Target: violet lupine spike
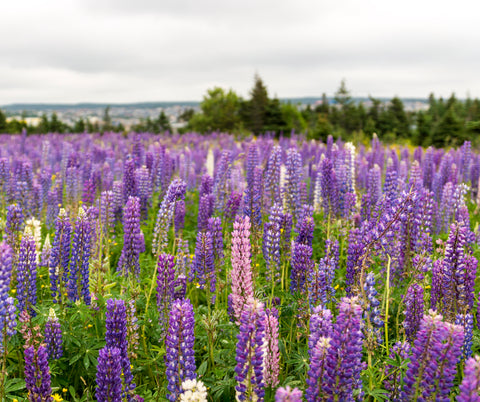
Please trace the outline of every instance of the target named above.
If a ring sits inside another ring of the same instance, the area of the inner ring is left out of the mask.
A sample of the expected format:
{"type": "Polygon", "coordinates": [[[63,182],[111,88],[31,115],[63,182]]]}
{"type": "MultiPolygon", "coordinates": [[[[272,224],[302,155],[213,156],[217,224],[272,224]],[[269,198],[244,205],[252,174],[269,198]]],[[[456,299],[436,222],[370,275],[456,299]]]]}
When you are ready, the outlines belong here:
{"type": "Polygon", "coordinates": [[[165,357],[166,367],[166,376],[168,380],[167,391],[167,399],[172,402],[179,400],[180,396],[183,391],[181,386],[184,381],[196,379],[196,369],[194,351],[194,340],[195,342],[194,327],[195,321],[193,307],[188,299],[175,300],[171,306],[169,325],[165,343],[166,347],[166,353],[165,357]]]}
{"type": "MultiPolygon", "coordinates": [[[[327,396],[329,393],[328,386],[330,385],[326,383],[327,365],[328,352],[330,347],[331,340],[330,338],[320,337],[313,347],[309,349],[310,357],[310,368],[307,374],[307,378],[306,382],[308,387],[306,390],[305,395],[307,402],[313,402],[327,400],[327,396]]],[[[333,400],[334,395],[330,394],[331,400],[333,400]]],[[[351,400],[349,399],[338,399],[341,400],[351,400]]]]}
{"type": "Polygon", "coordinates": [[[176,235],[182,232],[184,228],[185,224],[185,214],[186,212],[185,207],[185,203],[183,200],[179,200],[175,205],[174,227],[176,235]]]}
{"type": "Polygon", "coordinates": [[[198,227],[198,231],[206,231],[208,224],[208,219],[213,215],[214,209],[214,198],[213,194],[204,194],[199,200],[198,219],[197,217],[198,227]]]}
{"type": "Polygon", "coordinates": [[[221,267],[224,263],[224,247],[222,227],[222,222],[220,217],[216,217],[208,219],[208,231],[212,234],[212,238],[213,250],[215,259],[215,263],[217,274],[221,271],[221,267]]]}
{"type": "Polygon", "coordinates": [[[159,312],[159,321],[162,338],[165,336],[168,323],[169,312],[171,303],[174,297],[175,283],[174,284],[175,274],[175,266],[174,257],[171,255],[161,253],[158,258],[157,269],[157,287],[156,292],[157,304],[157,308],[159,312]]]}
{"type": "Polygon", "coordinates": [[[53,402],[51,384],[50,368],[48,364],[46,348],[41,344],[36,351],[33,345],[24,350],[25,362],[25,376],[26,388],[29,393],[29,400],[34,401],[53,402]]]}
{"type": "MultiPolygon", "coordinates": [[[[6,323],[8,303],[7,301],[10,288],[10,284],[12,276],[12,251],[10,247],[7,243],[3,242],[0,245],[0,334],[3,334],[3,328],[5,327],[6,323]]],[[[3,340],[0,335],[0,346],[3,340]]]]}
{"type": "Polygon", "coordinates": [[[378,293],[375,288],[375,279],[373,273],[368,273],[365,279],[364,290],[366,294],[369,304],[367,308],[369,319],[375,333],[377,341],[380,342],[381,340],[381,329],[384,323],[380,317],[380,311],[379,309],[380,303],[377,297],[378,293]]]}
{"type": "Polygon", "coordinates": [[[168,232],[170,228],[174,214],[175,207],[175,203],[180,200],[184,200],[186,189],[186,183],[179,179],[176,179],[170,183],[166,194],[162,202],[159,210],[157,216],[153,239],[152,250],[154,255],[158,256],[166,246],[168,242],[168,232]]]}
{"type": "Polygon", "coordinates": [[[213,192],[215,196],[215,208],[218,210],[222,210],[224,207],[226,194],[226,190],[227,184],[230,178],[231,172],[231,151],[224,150],[220,156],[220,160],[217,165],[215,170],[213,192]]]}
{"type": "Polygon", "coordinates": [[[360,375],[363,368],[362,357],[363,341],[362,324],[362,308],[358,303],[356,298],[343,298],[338,306],[339,312],[336,322],[334,326],[327,358],[325,377],[325,393],[331,398],[335,397],[346,401],[353,400],[353,390],[360,391],[359,399],[362,395],[362,386],[360,375]]]}
{"type": "Polygon", "coordinates": [[[466,313],[464,314],[457,314],[455,321],[455,324],[463,327],[464,335],[464,341],[462,347],[462,353],[461,358],[464,359],[468,358],[472,356],[473,334],[473,329],[474,325],[473,320],[473,315],[470,313],[466,313]]]}
{"type": "Polygon", "coordinates": [[[309,354],[311,360],[312,358],[312,352],[320,338],[329,338],[333,335],[333,331],[332,314],[330,310],[322,306],[318,306],[313,308],[311,317],[310,318],[309,328],[310,334],[308,340],[309,354]]]}
{"type": "Polygon", "coordinates": [[[124,169],[123,184],[123,203],[125,204],[128,200],[130,196],[135,197],[137,196],[137,186],[135,178],[135,161],[130,158],[125,161],[124,169]]]}
{"type": "Polygon", "coordinates": [[[265,386],[268,387],[275,388],[279,382],[278,378],[280,369],[279,332],[278,312],[276,308],[266,309],[265,320],[265,327],[264,372],[264,378],[265,386]]]}
{"type": "Polygon", "coordinates": [[[244,203],[244,213],[250,218],[252,225],[257,232],[261,226],[262,222],[262,212],[263,190],[263,171],[261,167],[258,166],[254,168],[251,181],[249,183],[245,192],[244,203]]]}
{"type": "Polygon", "coordinates": [[[313,217],[309,216],[304,217],[304,218],[299,226],[298,237],[297,235],[296,242],[298,243],[307,245],[311,247],[313,240],[313,235],[315,224],[313,217]]]}
{"type": "Polygon", "coordinates": [[[18,260],[17,275],[17,290],[18,308],[20,312],[28,310],[33,317],[37,314],[33,308],[37,302],[37,275],[36,250],[35,241],[31,233],[26,232],[21,240],[18,260]]]}
{"type": "Polygon", "coordinates": [[[301,205],[300,198],[300,182],[302,179],[302,158],[295,148],[291,148],[287,150],[285,163],[286,169],[285,187],[282,189],[284,194],[286,209],[292,216],[296,215],[297,211],[299,211],[301,205]]]}
{"type": "Polygon", "coordinates": [[[248,216],[242,217],[238,215],[233,227],[231,246],[231,258],[232,268],[230,273],[232,290],[232,301],[236,319],[239,320],[241,317],[243,309],[247,302],[254,297],[253,288],[253,280],[251,264],[250,224],[250,220],[248,216]]]}
{"type": "Polygon", "coordinates": [[[142,219],[147,219],[148,208],[152,194],[152,183],[150,175],[148,170],[145,165],[141,167],[136,169],[135,174],[135,180],[137,188],[137,194],[139,199],[141,215],[142,219]]]}
{"type": "Polygon", "coordinates": [[[7,336],[10,337],[14,336],[17,332],[16,328],[17,326],[17,309],[15,305],[15,301],[13,297],[8,297],[6,300],[6,314],[5,318],[6,332],[7,336]]]}
{"type": "Polygon", "coordinates": [[[322,258],[317,266],[312,263],[307,273],[307,286],[309,303],[311,308],[313,308],[318,305],[326,305],[329,299],[330,294],[329,289],[330,286],[327,269],[324,258],[322,258]]]}
{"type": "Polygon", "coordinates": [[[45,341],[48,357],[50,359],[58,359],[62,357],[63,353],[62,345],[63,343],[61,326],[59,321],[55,314],[54,310],[51,307],[49,314],[45,327],[44,341],[45,341]]]}
{"type": "Polygon", "coordinates": [[[263,368],[265,333],[265,314],[263,304],[254,299],[250,299],[243,310],[240,320],[240,331],[237,336],[236,357],[237,364],[235,368],[237,386],[235,387],[236,393],[236,399],[240,401],[257,401],[262,402],[264,397],[265,392],[264,387],[263,368]]]}
{"type": "Polygon", "coordinates": [[[234,191],[232,192],[231,192],[226,202],[226,204],[224,212],[225,219],[230,222],[234,220],[240,208],[242,201],[242,193],[236,192],[238,191],[234,191]]]}
{"type": "Polygon", "coordinates": [[[280,199],[280,172],[282,160],[282,148],[278,145],[272,148],[267,164],[265,178],[265,194],[268,200],[268,205],[272,205],[276,200],[280,199]]]}
{"type": "Polygon", "coordinates": [[[5,233],[6,237],[4,239],[10,247],[14,250],[18,250],[19,244],[19,240],[21,232],[24,222],[24,216],[21,207],[15,204],[14,204],[7,207],[7,212],[5,228],[5,233]]]}
{"type": "Polygon", "coordinates": [[[281,262],[280,257],[280,242],[281,232],[279,223],[275,221],[270,221],[264,223],[263,246],[263,254],[266,265],[266,279],[268,283],[278,283],[280,280],[280,272],[279,270],[281,262]]]}
{"type": "Polygon", "coordinates": [[[320,175],[321,190],[323,209],[325,218],[331,217],[335,216],[338,212],[338,188],[337,181],[334,169],[331,161],[327,157],[321,161],[319,176],[320,175]]]}
{"type": "Polygon", "coordinates": [[[346,269],[346,292],[347,296],[352,296],[355,291],[358,291],[359,276],[361,260],[363,255],[364,251],[363,237],[361,231],[357,228],[355,228],[350,231],[348,238],[347,260],[346,269]]]}
{"type": "Polygon", "coordinates": [[[199,197],[200,199],[203,195],[212,194],[214,184],[213,179],[210,175],[206,174],[204,174],[201,179],[201,182],[199,190],[199,197]]]}
{"type": "Polygon", "coordinates": [[[307,275],[311,268],[313,261],[311,260],[313,251],[311,246],[304,244],[296,243],[296,241],[293,245],[292,259],[291,262],[292,267],[291,272],[291,276],[290,291],[293,293],[297,292],[301,292],[304,290],[305,282],[307,275]]]}
{"type": "Polygon", "coordinates": [[[216,285],[216,277],[212,233],[208,231],[206,232],[199,232],[197,235],[196,247],[194,259],[192,263],[190,274],[191,274],[191,281],[194,277],[202,290],[207,285],[211,293],[215,293],[216,285]]]}
{"type": "Polygon", "coordinates": [[[462,327],[442,321],[443,316],[431,310],[422,319],[412,351],[410,362],[403,381],[404,385],[401,395],[401,401],[420,400],[448,400],[456,373],[458,360],[461,354],[461,349],[464,339],[462,327]]]}
{"type": "Polygon", "coordinates": [[[68,297],[71,302],[76,302],[82,296],[86,305],[90,305],[91,301],[91,297],[89,287],[89,268],[91,248],[91,239],[92,227],[86,213],[82,207],[80,207],[75,226],[75,232],[73,237],[71,258],[70,265],[70,274],[68,279],[67,288],[68,297]],[[80,296],[79,293],[79,278],[81,283],[80,296]]]}
{"type": "Polygon", "coordinates": [[[97,386],[95,395],[98,402],[120,402],[123,400],[122,393],[122,380],[121,375],[122,371],[121,362],[121,351],[116,347],[105,347],[99,350],[99,354],[97,367],[96,382],[97,386]]]}
{"type": "Polygon", "coordinates": [[[408,288],[407,293],[404,300],[405,306],[405,319],[403,324],[407,338],[411,343],[415,338],[418,330],[422,319],[424,314],[424,290],[419,284],[415,283],[408,288]]]}
{"type": "Polygon", "coordinates": [[[133,376],[131,372],[131,363],[128,355],[127,322],[127,318],[125,302],[123,300],[113,299],[108,299],[106,305],[106,330],[105,339],[107,348],[118,348],[120,352],[120,363],[123,374],[123,382],[124,380],[122,397],[126,396],[128,401],[132,401],[132,393],[135,388],[135,383],[133,383],[133,376]]]}
{"type": "Polygon", "coordinates": [[[115,208],[114,195],[113,191],[105,191],[101,193],[100,200],[100,215],[102,227],[102,232],[109,238],[110,233],[114,230],[115,212],[115,208]]]}
{"type": "Polygon", "coordinates": [[[288,385],[284,388],[285,387],[279,387],[276,392],[275,397],[275,402],[302,402],[302,398],[303,394],[302,391],[297,388],[295,388],[291,389],[288,385]]]}
{"type": "Polygon", "coordinates": [[[62,300],[62,295],[68,279],[70,258],[71,236],[72,229],[70,221],[64,209],[62,207],[56,220],[56,227],[54,240],[50,256],[49,266],[50,282],[50,287],[54,304],[62,300]]]}
{"type": "Polygon", "coordinates": [[[140,267],[139,260],[141,249],[140,206],[140,202],[138,197],[129,197],[124,209],[123,225],[124,231],[124,242],[122,252],[119,261],[118,260],[117,272],[119,272],[124,276],[134,275],[138,280],[140,273],[140,267]]]}
{"type": "Polygon", "coordinates": [[[480,402],[480,356],[468,358],[465,364],[464,375],[462,382],[459,387],[460,394],[457,397],[457,402],[480,402]]]}

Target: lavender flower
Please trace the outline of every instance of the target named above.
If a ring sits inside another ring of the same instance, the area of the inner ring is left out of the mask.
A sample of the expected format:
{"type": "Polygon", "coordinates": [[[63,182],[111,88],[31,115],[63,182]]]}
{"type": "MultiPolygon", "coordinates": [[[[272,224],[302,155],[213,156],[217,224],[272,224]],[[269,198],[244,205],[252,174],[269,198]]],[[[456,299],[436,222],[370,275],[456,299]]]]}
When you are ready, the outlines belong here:
{"type": "Polygon", "coordinates": [[[447,400],[451,390],[457,367],[457,362],[461,354],[461,347],[464,339],[462,327],[443,322],[441,315],[431,310],[423,317],[412,352],[411,360],[404,378],[404,387],[401,394],[402,401],[415,400],[422,398],[436,400],[447,400]]]}
{"type": "Polygon", "coordinates": [[[50,280],[51,285],[50,286],[54,303],[56,303],[60,301],[62,297],[62,289],[66,284],[68,277],[69,270],[71,235],[72,230],[70,221],[64,209],[60,209],[59,215],[56,220],[56,227],[55,236],[50,256],[49,266],[50,280]]]}
{"type": "Polygon", "coordinates": [[[241,401],[248,400],[254,400],[263,401],[264,394],[263,369],[263,364],[265,329],[265,313],[262,304],[252,298],[248,305],[243,309],[240,321],[240,331],[237,337],[236,359],[237,363],[235,370],[236,375],[235,378],[238,383],[236,387],[236,398],[241,401]]]}
{"type": "Polygon", "coordinates": [[[125,302],[123,300],[109,299],[107,300],[106,323],[106,332],[105,339],[107,348],[118,348],[120,352],[119,354],[119,358],[124,380],[122,398],[125,394],[128,401],[132,401],[133,392],[135,386],[131,372],[130,360],[128,356],[127,323],[127,318],[125,302]]]}
{"type": "Polygon", "coordinates": [[[294,243],[293,248],[292,262],[291,279],[290,289],[292,293],[299,291],[303,291],[307,274],[309,271],[313,262],[311,261],[312,253],[312,247],[304,244],[294,243]]]}
{"type": "Polygon", "coordinates": [[[72,302],[79,300],[78,287],[79,273],[81,277],[81,285],[80,296],[82,296],[86,305],[90,305],[91,301],[91,297],[89,287],[89,269],[91,246],[91,241],[92,227],[85,211],[80,207],[75,227],[75,231],[73,239],[70,267],[70,274],[67,285],[68,289],[67,291],[69,300],[72,302]]]}
{"type": "Polygon", "coordinates": [[[99,353],[96,378],[97,389],[96,390],[96,397],[98,402],[120,402],[123,400],[122,393],[122,380],[121,375],[122,371],[121,360],[121,350],[115,347],[105,347],[100,349],[99,353]]]}
{"type": "Polygon", "coordinates": [[[476,402],[480,401],[480,356],[475,356],[467,359],[465,366],[464,375],[463,381],[459,387],[460,393],[457,398],[457,402],[476,402]]]}
{"type": "Polygon", "coordinates": [[[403,324],[405,331],[408,340],[412,342],[415,338],[424,314],[424,298],[423,300],[424,291],[422,287],[418,284],[414,283],[408,288],[407,293],[405,297],[405,304],[406,308],[405,313],[405,320],[403,324]]]}
{"type": "Polygon", "coordinates": [[[275,396],[275,402],[302,402],[302,391],[297,388],[296,388],[291,389],[287,384],[287,388],[279,387],[277,390],[275,396]]]}
{"type": "Polygon", "coordinates": [[[171,308],[168,332],[165,343],[166,345],[166,374],[168,381],[167,392],[167,399],[172,402],[177,401],[183,392],[182,383],[187,380],[192,380],[196,379],[196,370],[193,346],[195,341],[194,332],[194,326],[195,322],[194,317],[193,307],[188,299],[174,301],[171,308]]]}
{"type": "Polygon", "coordinates": [[[138,280],[140,273],[140,269],[139,258],[141,250],[141,242],[144,242],[141,238],[140,219],[140,202],[138,197],[129,197],[124,210],[124,242],[122,252],[117,267],[117,271],[122,273],[125,276],[132,275],[134,274],[138,280]]]}
{"type": "Polygon", "coordinates": [[[45,325],[45,332],[44,336],[48,357],[50,359],[57,359],[61,358],[63,354],[62,345],[62,333],[60,323],[58,319],[55,314],[55,312],[51,307],[47,321],[45,325]]]}
{"type": "Polygon", "coordinates": [[[28,309],[28,310],[32,316],[36,315],[35,309],[31,308],[37,304],[37,277],[36,250],[35,241],[32,235],[27,231],[21,239],[17,273],[17,286],[18,308],[20,312],[28,309]]]}
{"type": "Polygon", "coordinates": [[[39,345],[37,352],[33,346],[26,348],[24,353],[25,357],[25,376],[26,388],[29,393],[29,399],[32,401],[38,401],[53,402],[51,386],[50,368],[49,367],[47,357],[47,350],[43,345],[39,345]]]}
{"type": "Polygon", "coordinates": [[[174,257],[171,255],[161,253],[158,258],[157,269],[157,308],[159,312],[159,322],[162,335],[162,339],[165,335],[168,321],[170,306],[173,299],[175,286],[174,282],[175,268],[174,257]]]}

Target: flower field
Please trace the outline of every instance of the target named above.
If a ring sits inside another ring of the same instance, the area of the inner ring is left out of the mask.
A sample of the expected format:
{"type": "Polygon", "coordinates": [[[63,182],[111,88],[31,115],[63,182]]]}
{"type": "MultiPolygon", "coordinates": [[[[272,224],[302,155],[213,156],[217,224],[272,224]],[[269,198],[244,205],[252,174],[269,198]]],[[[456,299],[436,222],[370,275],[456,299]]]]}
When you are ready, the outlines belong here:
{"type": "Polygon", "coordinates": [[[467,141],[458,149],[387,147],[375,137],[367,146],[328,139],[326,144],[296,136],[274,139],[267,136],[242,140],[226,134],[155,135],[146,133],[124,135],[109,134],[0,136],[0,401],[365,401],[480,401],[480,318],[477,270],[479,251],[480,157],[467,141]]]}

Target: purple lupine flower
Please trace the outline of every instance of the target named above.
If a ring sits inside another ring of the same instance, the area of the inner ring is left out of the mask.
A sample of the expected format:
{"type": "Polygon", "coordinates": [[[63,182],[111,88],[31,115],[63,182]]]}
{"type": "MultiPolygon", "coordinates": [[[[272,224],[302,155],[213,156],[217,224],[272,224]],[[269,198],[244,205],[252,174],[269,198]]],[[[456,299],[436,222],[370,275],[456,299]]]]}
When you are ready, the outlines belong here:
{"type": "Polygon", "coordinates": [[[122,251],[117,268],[117,272],[120,272],[123,276],[134,275],[138,280],[140,273],[140,268],[139,259],[141,248],[140,210],[140,202],[138,197],[129,197],[124,209],[124,226],[124,242],[122,251]]]}
{"type": "Polygon", "coordinates": [[[31,233],[26,232],[22,238],[20,245],[17,273],[17,288],[18,308],[20,312],[28,309],[28,310],[32,316],[36,315],[35,309],[31,308],[37,304],[37,277],[36,250],[35,241],[31,233]]]}
{"type": "Polygon", "coordinates": [[[265,316],[265,344],[264,367],[264,378],[265,386],[268,387],[274,388],[278,385],[279,381],[278,379],[280,367],[279,336],[279,330],[278,313],[277,309],[273,307],[272,309],[267,309],[265,316]]]}
{"type": "Polygon", "coordinates": [[[97,367],[96,382],[97,386],[95,394],[98,402],[121,402],[123,399],[122,394],[122,380],[121,376],[122,370],[121,362],[122,358],[120,349],[116,347],[105,347],[99,350],[99,354],[97,367]]]}
{"type": "Polygon", "coordinates": [[[125,161],[124,169],[123,182],[123,203],[126,204],[130,196],[135,197],[137,196],[137,186],[135,178],[135,161],[130,158],[125,161]]]}
{"type": "Polygon", "coordinates": [[[115,214],[115,208],[114,195],[113,191],[102,191],[100,198],[100,216],[102,227],[102,232],[109,235],[113,230],[114,226],[115,214]]]}
{"type": "Polygon", "coordinates": [[[3,329],[5,324],[7,313],[7,302],[8,294],[10,289],[10,285],[12,274],[12,251],[10,246],[7,243],[3,242],[0,245],[0,333],[3,333],[3,329]]]}
{"type": "Polygon", "coordinates": [[[307,274],[309,271],[313,263],[311,259],[312,257],[312,247],[308,245],[304,244],[300,244],[295,242],[293,245],[292,259],[291,263],[292,267],[291,272],[291,280],[290,289],[292,293],[299,291],[303,291],[307,274]]]}
{"type": "Polygon", "coordinates": [[[381,170],[378,165],[374,165],[368,172],[367,183],[367,193],[369,194],[370,202],[372,209],[377,203],[380,199],[382,195],[381,180],[381,170]]]}
{"type": "Polygon", "coordinates": [[[248,183],[247,188],[245,192],[244,205],[244,214],[250,217],[252,225],[253,231],[256,233],[261,226],[262,220],[262,212],[263,190],[263,169],[258,166],[253,169],[251,180],[248,183]]]}
{"type": "Polygon", "coordinates": [[[268,200],[268,205],[272,205],[276,200],[280,199],[280,172],[282,160],[282,148],[278,145],[273,147],[268,160],[265,175],[265,194],[268,200]]]}
{"type": "Polygon", "coordinates": [[[468,358],[472,356],[473,334],[473,328],[474,326],[472,313],[466,313],[464,314],[457,314],[455,321],[455,324],[463,327],[464,335],[464,341],[462,347],[462,354],[461,358],[464,359],[468,358]]]}
{"type": "Polygon", "coordinates": [[[54,190],[48,191],[47,200],[46,224],[46,225],[48,229],[51,229],[54,224],[57,215],[59,210],[59,202],[57,198],[57,192],[54,190]]]}
{"type": "Polygon", "coordinates": [[[70,265],[70,274],[68,279],[67,288],[68,297],[71,302],[76,302],[79,298],[78,286],[79,274],[81,277],[81,285],[80,296],[82,296],[86,305],[90,305],[91,301],[91,297],[89,287],[89,267],[91,247],[91,237],[92,229],[91,224],[84,209],[80,207],[75,226],[75,232],[73,237],[71,258],[70,265]]]}
{"type": "Polygon", "coordinates": [[[339,207],[338,202],[338,188],[337,181],[334,169],[331,161],[327,157],[321,161],[319,176],[320,175],[321,194],[323,202],[324,217],[335,216],[338,212],[339,207]]]}
{"type": "Polygon", "coordinates": [[[61,358],[63,354],[62,343],[63,343],[62,336],[62,332],[59,320],[56,316],[54,311],[51,307],[47,321],[45,325],[45,331],[44,338],[48,355],[48,359],[57,359],[61,358]]]}
{"type": "Polygon", "coordinates": [[[199,190],[199,195],[200,199],[203,195],[209,194],[212,194],[214,184],[213,179],[210,175],[206,174],[204,174],[201,179],[201,182],[199,190]]]}
{"type": "Polygon", "coordinates": [[[457,398],[457,402],[480,402],[480,356],[468,358],[465,364],[464,375],[462,382],[459,387],[460,392],[457,398]]]}
{"type": "Polygon", "coordinates": [[[182,274],[180,274],[175,280],[173,284],[174,290],[173,296],[173,300],[182,299],[184,299],[186,295],[187,287],[187,279],[186,275],[182,274]]]}
{"type": "Polygon", "coordinates": [[[302,168],[302,158],[295,148],[287,149],[285,166],[286,170],[285,185],[283,189],[285,201],[286,209],[293,217],[299,211],[301,206],[300,193],[300,183],[302,180],[303,175],[302,168]]]}
{"type": "Polygon", "coordinates": [[[23,224],[24,224],[24,216],[21,207],[15,204],[14,204],[7,207],[7,212],[5,228],[5,234],[6,236],[3,240],[14,250],[18,250],[19,245],[20,241],[19,240],[23,224]]]}
{"type": "Polygon", "coordinates": [[[378,293],[375,288],[375,279],[373,273],[368,273],[365,279],[364,290],[366,295],[369,303],[367,309],[369,320],[373,327],[377,340],[380,341],[381,337],[380,328],[384,325],[380,317],[380,312],[379,307],[380,303],[377,297],[378,293]]]}
{"type": "Polygon", "coordinates": [[[309,326],[310,334],[308,340],[309,354],[311,360],[312,358],[312,352],[318,342],[320,338],[330,338],[333,334],[332,314],[330,310],[321,306],[317,306],[312,309],[312,314],[310,320],[309,326]]]}
{"type": "Polygon", "coordinates": [[[258,149],[256,144],[252,143],[249,147],[248,150],[246,162],[246,173],[247,185],[252,185],[255,179],[254,176],[255,175],[254,171],[255,169],[259,164],[258,149]]]}
{"type": "Polygon", "coordinates": [[[317,266],[312,263],[307,273],[307,287],[308,293],[309,303],[312,308],[320,304],[322,305],[326,305],[328,301],[330,293],[329,289],[331,286],[328,275],[327,269],[327,265],[324,258],[322,258],[317,266]]]}
{"type": "Polygon", "coordinates": [[[286,388],[282,387],[279,387],[276,392],[275,397],[275,402],[302,402],[302,391],[297,388],[295,388],[291,389],[287,384],[286,388]]]}
{"type": "Polygon", "coordinates": [[[152,183],[150,175],[148,170],[145,165],[141,167],[136,169],[135,172],[135,180],[137,188],[137,194],[139,199],[140,205],[140,210],[142,219],[146,219],[150,200],[152,193],[152,183]]]}
{"type": "Polygon", "coordinates": [[[280,239],[281,235],[279,223],[271,218],[269,222],[265,222],[264,226],[263,245],[263,254],[266,264],[266,281],[272,283],[280,281],[280,271],[279,271],[281,263],[280,254],[280,239]]]}
{"type": "Polygon", "coordinates": [[[310,246],[311,248],[313,239],[313,235],[315,224],[313,217],[309,216],[304,217],[304,218],[299,226],[298,235],[296,239],[296,242],[300,244],[304,244],[310,246]]]}
{"type": "Polygon", "coordinates": [[[242,194],[238,192],[234,191],[232,192],[231,192],[225,206],[224,215],[228,222],[229,221],[233,221],[238,212],[239,208],[240,210],[240,205],[242,201],[242,194]]]}
{"type": "MultiPolygon", "coordinates": [[[[206,232],[200,232],[197,234],[197,238],[195,254],[190,273],[191,275],[190,280],[193,280],[193,275],[202,290],[206,284],[213,295],[216,289],[216,275],[215,266],[212,233],[208,231],[206,232]]],[[[214,297],[211,301],[214,302],[214,297]]]]}
{"type": "Polygon", "coordinates": [[[220,272],[220,268],[223,264],[224,254],[224,246],[222,230],[222,222],[220,217],[216,217],[208,219],[208,225],[207,229],[212,235],[212,241],[213,249],[215,260],[215,264],[217,273],[220,272]]]}
{"type": "Polygon", "coordinates": [[[131,372],[130,360],[128,356],[127,323],[127,318],[125,302],[123,300],[113,299],[108,299],[106,304],[107,308],[106,315],[106,332],[105,339],[107,348],[118,348],[120,352],[119,356],[121,368],[123,373],[123,377],[124,383],[122,397],[126,394],[128,402],[132,400],[132,393],[135,388],[135,383],[133,383],[133,376],[131,372]]]}
{"type": "Polygon", "coordinates": [[[215,206],[217,210],[221,210],[224,208],[227,184],[230,178],[231,172],[231,151],[224,150],[221,155],[220,160],[217,165],[215,170],[214,179],[213,193],[215,196],[215,206]]]}
{"type": "Polygon", "coordinates": [[[421,398],[435,400],[448,400],[456,373],[458,360],[461,354],[461,349],[463,342],[463,328],[459,326],[442,321],[443,316],[431,310],[422,319],[412,351],[411,359],[403,381],[404,385],[401,395],[401,401],[417,400],[421,398]]]}
{"type": "Polygon", "coordinates": [[[84,183],[83,188],[82,200],[84,204],[88,205],[92,205],[95,199],[96,191],[96,185],[95,181],[93,177],[89,177],[84,183]]]}
{"type": "Polygon", "coordinates": [[[122,215],[123,208],[124,204],[123,197],[123,182],[121,181],[115,181],[114,180],[112,189],[113,195],[114,214],[116,221],[118,218],[119,220],[122,215]]]}
{"type": "Polygon", "coordinates": [[[169,186],[166,194],[161,204],[157,217],[154,233],[152,248],[154,255],[158,256],[160,253],[166,246],[168,242],[168,233],[174,214],[176,202],[185,198],[186,187],[186,183],[179,179],[175,179],[169,186]]]}
{"type": "Polygon", "coordinates": [[[16,329],[17,323],[16,324],[17,314],[17,310],[15,304],[14,298],[9,296],[6,300],[6,313],[5,320],[6,330],[7,336],[11,337],[15,335],[17,331],[16,329]]]}
{"type": "MultiPolygon", "coordinates": [[[[400,402],[401,384],[402,374],[398,367],[394,366],[390,364],[385,365],[384,373],[385,377],[384,386],[387,391],[389,391],[388,400],[394,402],[400,402]]],[[[402,361],[408,359],[411,351],[411,347],[409,342],[405,341],[406,342],[396,342],[390,350],[389,359],[395,360],[397,354],[402,361]]]]}
{"type": "Polygon", "coordinates": [[[179,400],[180,395],[183,391],[181,386],[184,381],[196,379],[196,369],[194,353],[194,340],[195,342],[194,327],[195,321],[194,316],[193,307],[189,299],[183,299],[174,301],[171,307],[168,332],[165,340],[166,350],[165,360],[166,364],[166,376],[168,380],[167,392],[167,399],[172,402],[179,400]]]}
{"type": "Polygon", "coordinates": [[[355,228],[350,231],[348,239],[347,261],[346,268],[346,292],[347,296],[351,296],[357,290],[356,288],[358,285],[361,260],[364,252],[364,246],[361,231],[357,228],[355,228]]]}
{"type": "Polygon", "coordinates": [[[162,339],[165,335],[168,321],[170,306],[174,296],[175,285],[174,281],[175,273],[175,266],[174,257],[171,255],[161,253],[158,258],[157,269],[157,308],[159,312],[159,322],[162,335],[162,339]]]}
{"type": "Polygon", "coordinates": [[[64,288],[68,279],[71,241],[71,232],[72,230],[70,221],[64,209],[60,209],[59,215],[56,220],[56,228],[54,240],[50,256],[49,266],[50,280],[51,285],[50,286],[54,303],[61,301],[64,288]]]}
{"type": "Polygon", "coordinates": [[[404,301],[406,309],[405,312],[405,319],[403,325],[404,326],[406,335],[408,340],[412,342],[415,338],[424,314],[424,290],[419,284],[415,283],[408,288],[406,296],[404,301]]]}
{"type": "Polygon", "coordinates": [[[185,225],[185,201],[183,200],[179,200],[175,205],[175,210],[174,223],[175,233],[177,234],[182,231],[185,225]]]}
{"type": "Polygon", "coordinates": [[[41,344],[36,351],[33,345],[24,350],[25,362],[25,376],[26,388],[29,393],[29,399],[32,401],[39,401],[52,402],[53,400],[52,396],[50,370],[48,363],[46,348],[41,344]]]}
{"type": "MultiPolygon", "coordinates": [[[[330,338],[320,337],[318,340],[309,351],[310,355],[310,368],[307,374],[308,376],[306,382],[308,386],[305,395],[307,402],[314,402],[322,400],[325,400],[326,394],[328,394],[328,384],[326,384],[325,380],[327,373],[327,361],[328,351],[330,347],[331,340],[330,338]]],[[[349,399],[338,399],[341,400],[351,400],[349,399]]]]}
{"type": "Polygon", "coordinates": [[[263,379],[264,340],[265,336],[265,314],[263,305],[254,299],[250,299],[249,303],[244,307],[240,320],[240,331],[237,337],[236,358],[237,364],[235,368],[235,378],[238,383],[236,387],[236,398],[241,401],[248,400],[254,400],[263,401],[265,391],[263,379]]]}
{"type": "Polygon", "coordinates": [[[206,194],[201,196],[199,200],[198,219],[197,218],[198,226],[198,231],[206,231],[208,223],[208,219],[213,215],[214,209],[214,202],[215,200],[213,194],[206,194]]]}
{"type": "Polygon", "coordinates": [[[343,298],[339,304],[339,313],[333,331],[327,357],[324,388],[326,395],[332,398],[335,396],[340,400],[353,400],[353,390],[362,390],[362,385],[359,373],[363,370],[362,357],[363,335],[362,330],[362,308],[357,302],[357,298],[343,298]]]}

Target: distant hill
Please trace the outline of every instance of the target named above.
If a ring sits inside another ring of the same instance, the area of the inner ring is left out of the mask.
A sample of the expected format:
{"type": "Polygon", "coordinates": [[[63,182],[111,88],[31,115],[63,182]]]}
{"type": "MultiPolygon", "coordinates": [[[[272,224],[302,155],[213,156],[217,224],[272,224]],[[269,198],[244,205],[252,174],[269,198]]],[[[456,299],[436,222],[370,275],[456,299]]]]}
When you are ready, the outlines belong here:
{"type": "MultiPolygon", "coordinates": [[[[128,103],[79,103],[73,104],[51,103],[17,103],[0,106],[0,109],[10,112],[33,111],[55,110],[59,111],[63,110],[82,109],[100,109],[108,107],[115,108],[151,109],[158,108],[166,108],[174,106],[193,107],[199,106],[200,101],[165,101],[163,102],[150,102],[128,103]]],[[[321,100],[321,96],[317,97],[306,97],[284,98],[280,98],[280,102],[288,102],[296,104],[313,104],[321,100]]],[[[402,102],[427,102],[427,98],[402,98],[402,102]]],[[[362,102],[370,100],[366,97],[351,97],[354,102],[362,102]]],[[[391,98],[377,98],[383,102],[388,102],[391,98]]],[[[334,97],[327,97],[328,101],[334,103],[334,97]]]]}

